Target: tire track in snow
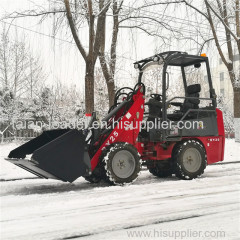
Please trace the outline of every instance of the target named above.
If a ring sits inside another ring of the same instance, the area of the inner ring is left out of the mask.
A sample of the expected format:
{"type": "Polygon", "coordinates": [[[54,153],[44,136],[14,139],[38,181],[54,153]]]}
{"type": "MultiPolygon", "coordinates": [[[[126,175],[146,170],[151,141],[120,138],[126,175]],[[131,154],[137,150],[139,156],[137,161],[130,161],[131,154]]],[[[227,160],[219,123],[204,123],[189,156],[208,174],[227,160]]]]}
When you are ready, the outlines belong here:
{"type": "MultiPolygon", "coordinates": [[[[147,224],[142,224],[134,225],[134,224],[127,227],[119,228],[106,231],[102,231],[90,233],[80,234],[75,234],[67,237],[63,237],[59,239],[63,240],[77,239],[79,238],[92,236],[97,235],[102,233],[111,232],[122,230],[128,230],[134,228],[139,228],[144,226],[145,227],[151,225],[155,225],[163,223],[175,222],[184,220],[197,218],[204,217],[208,216],[215,215],[221,212],[222,211],[218,211],[213,213],[201,214],[193,215],[182,217],[178,217],[162,220],[153,221],[151,224],[151,222],[147,224]]],[[[223,212],[235,212],[236,210],[240,210],[237,208],[235,209],[233,209],[225,211],[223,212]]]]}
{"type": "Polygon", "coordinates": [[[240,162],[240,161],[233,161],[229,162],[220,162],[214,163],[210,165],[207,166],[216,165],[222,165],[235,164],[239,164],[240,162]]]}
{"type": "MultiPolygon", "coordinates": [[[[90,189],[71,193],[71,190],[62,193],[56,192],[58,187],[56,185],[55,194],[37,195],[23,196],[14,200],[10,195],[9,202],[7,195],[5,201],[5,219],[4,223],[6,240],[9,235],[7,232],[13,236],[19,236],[19,239],[26,239],[27,236],[33,236],[39,239],[45,237],[45,239],[74,239],[94,235],[112,230],[113,231],[132,228],[140,226],[144,226],[172,221],[180,221],[185,219],[210,215],[222,211],[232,211],[238,208],[236,189],[233,185],[236,180],[230,176],[196,180],[194,181],[160,181],[149,174],[145,174],[155,181],[147,184],[147,189],[140,185],[145,182],[145,178],[140,179],[139,185],[135,184],[125,187],[113,187],[90,189]],[[23,226],[29,226],[34,222],[36,230],[28,235],[18,228],[19,224],[23,226]],[[71,228],[65,228],[65,224],[61,223],[61,219],[73,219],[80,222],[78,223],[71,222],[71,228]],[[44,229],[52,223],[56,224],[51,226],[51,232],[44,232],[44,229]],[[121,219],[115,219],[116,225],[113,221],[111,214],[112,212],[121,219]],[[50,201],[59,205],[59,208],[54,208],[50,201]],[[40,204],[36,209],[36,199],[39,199],[40,204]],[[140,218],[133,217],[139,210],[140,218]],[[184,207],[179,208],[173,207],[179,204],[184,207]],[[62,199],[68,204],[62,206],[62,199]],[[9,217],[9,210],[15,213],[9,217]],[[16,208],[25,207],[20,211],[16,208]],[[30,207],[32,211],[25,211],[30,207]],[[77,228],[82,224],[82,229],[77,228]],[[95,209],[92,207],[98,204],[95,209]],[[15,209],[18,213],[16,217],[15,209]],[[178,191],[174,190],[177,186],[178,191]],[[85,196],[88,199],[84,200],[85,196]]],[[[82,185],[91,185],[83,183],[82,185]]],[[[11,183],[10,187],[14,186],[11,183]]]]}
{"type": "Polygon", "coordinates": [[[41,179],[38,177],[25,177],[23,178],[19,178],[5,179],[0,179],[0,182],[4,182],[15,181],[25,180],[36,179],[41,179]]]}
{"type": "MultiPolygon", "coordinates": [[[[0,196],[15,195],[49,194],[62,193],[72,191],[74,191],[85,194],[87,193],[90,195],[95,195],[96,193],[95,191],[103,193],[115,192],[115,189],[119,189],[119,188],[124,190],[127,186],[110,186],[106,183],[91,184],[84,181],[83,182],[69,183],[63,183],[54,180],[50,182],[50,181],[44,179],[44,180],[39,183],[35,184],[31,181],[30,183],[29,181],[17,182],[21,185],[14,185],[14,188],[12,188],[14,182],[10,181],[5,183],[5,192],[2,187],[0,196]]],[[[186,186],[190,181],[180,180],[175,177],[171,177],[162,179],[158,178],[147,173],[143,175],[133,184],[128,186],[140,187],[148,185],[161,184],[174,184],[178,182],[186,182],[186,186]]],[[[209,184],[213,180],[217,178],[219,179],[217,185],[220,186],[225,183],[226,180],[224,178],[229,178],[229,172],[231,173],[231,177],[240,175],[237,172],[233,174],[232,171],[227,169],[222,171],[227,174],[222,176],[220,171],[214,171],[206,173],[206,176],[203,175],[202,177],[191,181],[201,181],[209,178],[209,184]],[[212,176],[212,175],[216,173],[221,175],[212,176]],[[211,176],[208,176],[209,173],[211,176]]],[[[235,184],[235,181],[230,180],[231,184],[235,184]]]]}
{"type": "MultiPolygon", "coordinates": [[[[135,199],[121,199],[121,193],[118,199],[118,194],[115,198],[108,200],[112,202],[103,204],[102,198],[97,197],[101,204],[98,204],[98,202],[94,202],[88,206],[82,205],[84,206],[79,206],[77,210],[86,213],[90,214],[99,213],[106,213],[110,211],[110,208],[112,212],[130,209],[128,208],[123,208],[123,206],[128,205],[136,207],[141,208],[148,206],[148,204],[153,205],[159,206],[159,204],[167,202],[170,200],[179,200],[186,199],[189,201],[199,199],[203,199],[218,195],[224,194],[228,194],[238,192],[238,191],[232,183],[226,184],[226,182],[224,187],[233,187],[229,190],[218,189],[218,185],[210,186],[205,186],[201,188],[198,188],[198,190],[206,190],[206,192],[194,192],[195,188],[189,189],[185,193],[181,191],[173,196],[171,191],[165,192],[164,188],[161,192],[155,193],[155,195],[147,194],[148,195],[143,195],[139,197],[136,204],[135,199]],[[219,190],[214,191],[215,189],[219,190]]],[[[75,206],[72,210],[69,206],[66,210],[63,209],[59,212],[55,210],[53,211],[49,209],[46,216],[44,212],[39,215],[42,217],[59,216],[59,217],[63,214],[73,214],[76,210],[75,206]]],[[[9,219],[6,221],[16,221],[21,219],[15,218],[13,219],[9,219]]],[[[68,202],[74,196],[69,196],[69,198],[64,199],[68,202]]],[[[218,182],[220,188],[222,186],[222,182],[218,182]]],[[[112,191],[109,191],[108,194],[111,195],[112,191]]],[[[33,213],[32,217],[34,217],[34,211],[33,213]]]]}
{"type": "MultiPolygon", "coordinates": [[[[136,225],[130,225],[129,227],[125,227],[118,229],[117,229],[111,231],[122,230],[126,229],[126,230],[138,227],[146,226],[156,224],[171,222],[182,220],[190,219],[193,218],[197,218],[201,216],[202,215],[193,215],[193,216],[178,218],[166,220],[158,221],[151,223],[150,223],[146,225],[142,224],[136,225]]],[[[101,233],[106,232],[108,231],[102,231],[104,232],[99,231],[101,232],[97,232],[86,234],[73,235],[68,237],[64,237],[60,239],[63,240],[73,239],[85,237],[91,236],[101,233]]]]}
{"type": "MultiPolygon", "coordinates": [[[[38,177],[23,177],[25,178],[20,178],[4,179],[5,178],[0,179],[0,182],[18,181],[25,180],[38,179],[42,179],[38,177]]],[[[237,164],[239,164],[240,162],[240,161],[234,161],[230,162],[221,162],[215,163],[208,165],[207,166],[207,167],[211,166],[222,165],[237,164]]],[[[149,170],[145,167],[143,167],[141,171],[147,171],[149,170]]]]}

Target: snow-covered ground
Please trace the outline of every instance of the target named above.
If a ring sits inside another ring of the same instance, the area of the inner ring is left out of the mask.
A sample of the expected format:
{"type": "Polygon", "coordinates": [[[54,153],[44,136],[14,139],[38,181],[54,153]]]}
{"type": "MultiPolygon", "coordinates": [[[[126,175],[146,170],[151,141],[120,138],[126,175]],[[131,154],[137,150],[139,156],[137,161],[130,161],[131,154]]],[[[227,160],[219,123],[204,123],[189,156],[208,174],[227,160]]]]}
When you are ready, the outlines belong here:
{"type": "MultiPolygon", "coordinates": [[[[232,163],[224,165],[216,165],[208,166],[204,174],[201,178],[190,181],[179,180],[174,177],[163,179],[156,178],[144,170],[138,180],[132,185],[121,187],[108,185],[103,183],[95,185],[86,182],[81,178],[71,184],[53,180],[38,179],[31,174],[3,160],[10,151],[19,145],[15,143],[7,143],[0,146],[1,220],[0,227],[1,239],[79,239],[144,239],[239,239],[240,233],[240,192],[239,177],[240,163],[232,163]]],[[[232,140],[226,140],[225,162],[240,161],[240,143],[236,143],[232,140]]]]}

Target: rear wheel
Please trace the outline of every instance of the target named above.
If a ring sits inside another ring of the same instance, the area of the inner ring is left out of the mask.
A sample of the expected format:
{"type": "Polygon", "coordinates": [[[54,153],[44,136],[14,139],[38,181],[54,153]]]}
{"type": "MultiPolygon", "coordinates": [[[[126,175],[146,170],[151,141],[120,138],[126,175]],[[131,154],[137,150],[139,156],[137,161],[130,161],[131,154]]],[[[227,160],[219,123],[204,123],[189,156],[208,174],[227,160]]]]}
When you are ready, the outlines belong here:
{"type": "Polygon", "coordinates": [[[206,169],[207,162],[205,149],[202,144],[197,141],[193,140],[189,140],[182,143],[178,144],[174,150],[173,155],[173,159],[174,171],[177,177],[182,178],[180,179],[190,180],[199,176],[203,174],[205,167],[206,169]]]}
{"type": "Polygon", "coordinates": [[[132,183],[138,176],[141,169],[141,160],[139,155],[135,147],[130,144],[124,143],[117,143],[110,146],[107,150],[106,148],[105,154],[103,158],[104,165],[105,167],[107,180],[114,184],[118,185],[122,185],[128,183],[132,183]]]}

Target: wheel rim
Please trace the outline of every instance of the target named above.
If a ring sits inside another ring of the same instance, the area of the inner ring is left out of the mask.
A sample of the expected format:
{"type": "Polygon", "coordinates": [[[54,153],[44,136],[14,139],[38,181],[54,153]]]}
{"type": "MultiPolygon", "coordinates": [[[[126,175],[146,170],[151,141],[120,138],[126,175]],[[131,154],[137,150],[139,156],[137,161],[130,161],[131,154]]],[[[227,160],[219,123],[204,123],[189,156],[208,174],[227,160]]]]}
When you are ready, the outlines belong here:
{"type": "Polygon", "coordinates": [[[184,167],[187,171],[192,173],[198,171],[201,165],[202,160],[200,152],[195,148],[189,148],[184,152],[183,157],[183,165],[184,167]]]}
{"type": "Polygon", "coordinates": [[[133,173],[136,165],[134,155],[128,151],[124,150],[119,150],[114,156],[112,162],[112,169],[115,175],[120,178],[126,178],[130,177],[133,173]]]}

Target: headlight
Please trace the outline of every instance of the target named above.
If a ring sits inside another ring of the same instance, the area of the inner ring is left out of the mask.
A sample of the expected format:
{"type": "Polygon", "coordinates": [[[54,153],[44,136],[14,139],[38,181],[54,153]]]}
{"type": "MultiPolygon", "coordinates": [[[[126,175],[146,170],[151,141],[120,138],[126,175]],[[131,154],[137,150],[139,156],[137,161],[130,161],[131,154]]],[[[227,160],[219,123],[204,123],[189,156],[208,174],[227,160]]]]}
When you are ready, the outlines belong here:
{"type": "Polygon", "coordinates": [[[154,62],[158,62],[159,61],[159,57],[157,56],[156,55],[153,59],[154,62]]]}
{"type": "Polygon", "coordinates": [[[137,69],[139,68],[139,64],[137,62],[135,65],[134,63],[134,68],[137,69]]]}

